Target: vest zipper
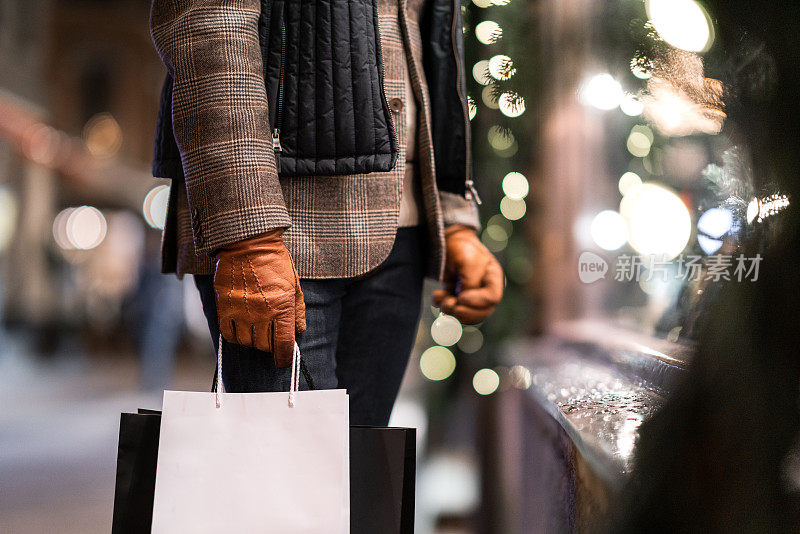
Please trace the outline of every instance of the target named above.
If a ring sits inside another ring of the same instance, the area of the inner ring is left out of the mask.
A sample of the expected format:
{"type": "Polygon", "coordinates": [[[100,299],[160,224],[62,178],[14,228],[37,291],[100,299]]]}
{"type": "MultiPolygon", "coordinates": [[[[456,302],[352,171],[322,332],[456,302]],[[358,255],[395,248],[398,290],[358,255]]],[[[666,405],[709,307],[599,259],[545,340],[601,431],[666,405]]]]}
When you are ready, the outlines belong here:
{"type": "Polygon", "coordinates": [[[481,205],[482,201],[473,183],[472,179],[468,178],[465,183],[466,188],[465,197],[468,201],[474,199],[477,205],[481,205]]]}
{"type": "MultiPolygon", "coordinates": [[[[389,110],[388,100],[385,91],[385,65],[381,43],[380,29],[379,24],[376,24],[375,29],[377,37],[377,48],[380,52],[381,59],[380,66],[380,90],[382,102],[385,109],[389,110]]],[[[399,138],[392,113],[389,111],[388,116],[399,155],[399,138]]],[[[399,6],[401,10],[405,9],[405,0],[400,0],[399,6]]],[[[375,9],[377,12],[377,2],[375,2],[375,9]]]]}
{"type": "Polygon", "coordinates": [[[280,141],[280,128],[282,124],[282,113],[284,93],[284,77],[285,69],[286,39],[285,24],[281,24],[281,47],[280,66],[278,92],[275,127],[272,133],[272,142],[275,155],[277,172],[281,173],[281,159],[282,147],[280,141]]]}
{"type": "Polygon", "coordinates": [[[465,123],[465,191],[464,195],[467,200],[474,200],[479,206],[482,202],[469,173],[471,158],[471,136],[468,103],[466,97],[463,93],[460,81],[464,76],[464,69],[462,63],[462,59],[456,48],[456,31],[462,31],[461,27],[457,27],[458,15],[461,8],[460,0],[454,0],[454,8],[451,39],[457,71],[456,84],[456,88],[462,107],[462,111],[465,123]]]}

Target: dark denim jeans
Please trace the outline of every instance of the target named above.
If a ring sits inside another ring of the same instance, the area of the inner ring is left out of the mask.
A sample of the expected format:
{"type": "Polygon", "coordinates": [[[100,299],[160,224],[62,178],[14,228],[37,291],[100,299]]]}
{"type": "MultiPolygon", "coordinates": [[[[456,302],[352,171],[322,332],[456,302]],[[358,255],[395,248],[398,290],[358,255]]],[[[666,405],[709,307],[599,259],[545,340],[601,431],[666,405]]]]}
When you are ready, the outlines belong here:
{"type": "MultiPolygon", "coordinates": [[[[350,395],[350,424],[383,426],[387,424],[412,348],[420,315],[422,287],[425,273],[427,232],[424,226],[398,229],[395,243],[388,257],[378,269],[364,276],[346,279],[300,279],[306,305],[307,330],[297,338],[303,360],[317,389],[345,388],[350,395]]],[[[223,381],[227,392],[289,391],[290,369],[277,369],[271,354],[223,341],[223,381]]],[[[195,278],[216,351],[219,331],[212,276],[198,274],[195,278]]],[[[301,376],[301,390],[309,387],[301,376]]]]}

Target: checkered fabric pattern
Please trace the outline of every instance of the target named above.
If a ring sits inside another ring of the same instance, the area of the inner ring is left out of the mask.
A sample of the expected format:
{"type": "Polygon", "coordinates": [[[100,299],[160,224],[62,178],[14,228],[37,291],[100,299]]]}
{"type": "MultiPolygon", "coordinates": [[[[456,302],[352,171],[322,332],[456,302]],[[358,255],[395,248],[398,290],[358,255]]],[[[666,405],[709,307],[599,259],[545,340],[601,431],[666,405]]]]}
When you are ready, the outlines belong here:
{"type": "Polygon", "coordinates": [[[164,272],[183,274],[212,274],[213,266],[209,251],[278,227],[290,227],[283,237],[301,278],[346,278],[362,275],[378,267],[391,251],[397,227],[406,161],[405,146],[409,135],[417,135],[417,163],[423,198],[423,212],[430,236],[428,276],[440,279],[444,268],[444,227],[453,223],[480,227],[474,202],[437,190],[430,127],[430,108],[422,64],[422,47],[418,21],[424,0],[378,0],[379,18],[387,100],[405,100],[405,83],[411,83],[419,108],[417,132],[407,132],[403,110],[391,112],[401,150],[396,167],[390,171],[341,176],[277,177],[269,130],[257,30],[260,0],[154,0],[151,21],[153,38],[166,64],[175,75],[173,105],[174,130],[181,150],[186,183],[173,183],[162,247],[164,272]]]}

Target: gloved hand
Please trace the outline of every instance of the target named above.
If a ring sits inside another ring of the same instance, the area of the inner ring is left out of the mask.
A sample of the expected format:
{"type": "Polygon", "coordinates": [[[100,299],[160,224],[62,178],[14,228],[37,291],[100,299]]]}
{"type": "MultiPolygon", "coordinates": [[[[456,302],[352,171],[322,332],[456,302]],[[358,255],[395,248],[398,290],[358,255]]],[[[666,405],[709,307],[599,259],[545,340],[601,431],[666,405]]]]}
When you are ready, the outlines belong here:
{"type": "Polygon", "coordinates": [[[221,335],[229,342],[273,353],[276,367],[291,367],[296,332],[301,333],[306,329],[304,300],[296,270],[281,237],[284,229],[279,229],[234,244],[216,252],[214,284],[221,335]]]}
{"type": "Polygon", "coordinates": [[[436,290],[433,294],[434,303],[445,313],[452,315],[464,324],[475,324],[481,322],[491,314],[502,298],[504,279],[502,268],[497,260],[478,238],[474,229],[460,224],[446,228],[445,234],[446,248],[445,289],[436,290]]]}

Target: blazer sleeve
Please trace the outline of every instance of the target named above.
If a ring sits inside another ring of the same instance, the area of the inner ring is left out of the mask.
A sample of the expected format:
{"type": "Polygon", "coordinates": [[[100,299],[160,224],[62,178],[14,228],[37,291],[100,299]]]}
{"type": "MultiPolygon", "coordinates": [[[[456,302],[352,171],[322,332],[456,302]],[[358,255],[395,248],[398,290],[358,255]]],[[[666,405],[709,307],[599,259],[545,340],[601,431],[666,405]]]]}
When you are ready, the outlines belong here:
{"type": "Polygon", "coordinates": [[[291,223],[284,202],[276,169],[275,155],[272,148],[258,31],[260,0],[152,0],[150,26],[152,39],[161,58],[174,80],[172,107],[173,130],[180,151],[191,217],[195,248],[198,253],[209,253],[233,243],[274,229],[289,227],[291,223]]]}

